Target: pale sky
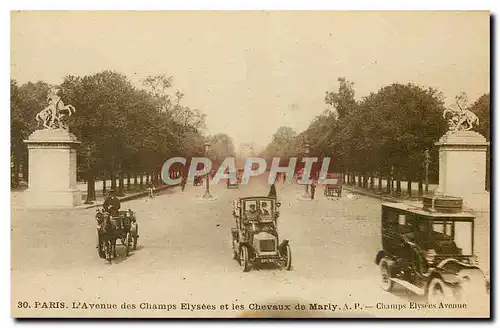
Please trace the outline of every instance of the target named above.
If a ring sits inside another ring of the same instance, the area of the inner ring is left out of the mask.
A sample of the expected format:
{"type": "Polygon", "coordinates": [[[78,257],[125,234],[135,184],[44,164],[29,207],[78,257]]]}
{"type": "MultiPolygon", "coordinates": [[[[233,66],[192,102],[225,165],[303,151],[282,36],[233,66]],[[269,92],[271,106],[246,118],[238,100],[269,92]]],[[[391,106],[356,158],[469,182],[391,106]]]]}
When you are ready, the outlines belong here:
{"type": "Polygon", "coordinates": [[[125,74],[135,83],[149,75],[165,73],[174,76],[174,88],[185,93],[184,104],[206,112],[209,133],[228,133],[236,143],[253,142],[258,146],[265,146],[279,126],[287,124],[299,132],[307,127],[310,121],[327,107],[324,103],[325,91],[338,89],[337,77],[345,77],[354,82],[357,99],[394,82],[406,83],[411,82],[427,87],[432,86],[442,91],[449,102],[461,91],[466,92],[471,103],[489,90],[489,12],[230,12],[29,12],[12,14],[11,77],[22,83],[39,80],[59,85],[65,75],[88,75],[107,69],[125,74]]]}

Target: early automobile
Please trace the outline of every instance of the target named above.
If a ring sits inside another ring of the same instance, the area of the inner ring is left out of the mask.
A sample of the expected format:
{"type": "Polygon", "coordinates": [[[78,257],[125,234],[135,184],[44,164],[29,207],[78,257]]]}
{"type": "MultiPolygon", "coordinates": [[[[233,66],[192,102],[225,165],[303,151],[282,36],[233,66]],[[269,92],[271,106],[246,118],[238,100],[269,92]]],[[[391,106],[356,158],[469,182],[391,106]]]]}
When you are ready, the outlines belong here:
{"type": "Polygon", "coordinates": [[[324,196],[328,198],[339,197],[341,197],[342,192],[343,180],[343,175],[341,174],[328,173],[327,175],[327,179],[330,179],[334,182],[330,184],[326,184],[324,187],[324,196]]]}
{"type": "Polygon", "coordinates": [[[273,197],[245,197],[234,200],[233,207],[233,215],[235,219],[235,227],[231,229],[234,258],[239,261],[241,268],[245,273],[257,264],[267,262],[271,262],[279,265],[286,270],[291,270],[292,264],[291,250],[288,239],[280,242],[277,225],[280,203],[273,197]]]}
{"type": "Polygon", "coordinates": [[[138,225],[135,214],[131,209],[118,211],[118,216],[114,217],[102,209],[97,208],[97,214],[96,212],[98,243],[97,247],[99,256],[108,260],[111,261],[111,257],[116,258],[116,240],[119,239],[125,248],[125,256],[129,256],[130,246],[134,250],[136,250],[139,236],[138,233],[138,225]]]}
{"type": "Polygon", "coordinates": [[[391,291],[396,283],[419,295],[425,295],[429,303],[436,303],[444,301],[465,301],[489,295],[489,280],[477,264],[477,259],[474,255],[474,214],[462,211],[460,198],[434,198],[428,202],[424,201],[424,206],[399,203],[382,203],[382,249],[378,252],[375,262],[379,266],[381,277],[381,286],[384,291],[391,291]]]}

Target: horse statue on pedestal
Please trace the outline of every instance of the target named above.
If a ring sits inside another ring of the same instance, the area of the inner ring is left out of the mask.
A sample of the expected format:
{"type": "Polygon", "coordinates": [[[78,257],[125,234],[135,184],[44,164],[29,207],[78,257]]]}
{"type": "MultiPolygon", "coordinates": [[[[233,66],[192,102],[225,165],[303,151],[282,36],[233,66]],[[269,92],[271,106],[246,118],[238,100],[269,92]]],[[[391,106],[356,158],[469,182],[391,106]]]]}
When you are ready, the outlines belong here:
{"type": "Polygon", "coordinates": [[[443,118],[446,118],[448,114],[452,115],[448,118],[449,131],[453,132],[460,131],[467,131],[472,129],[475,125],[479,124],[479,119],[476,114],[471,111],[467,109],[463,109],[457,101],[458,109],[445,109],[443,112],[443,118]]]}
{"type": "Polygon", "coordinates": [[[77,110],[71,105],[65,105],[58,94],[59,90],[55,88],[51,88],[48,94],[47,99],[49,105],[37,114],[35,118],[36,118],[37,122],[47,129],[68,129],[67,125],[64,123],[62,119],[67,116],[71,116],[77,110]]]}

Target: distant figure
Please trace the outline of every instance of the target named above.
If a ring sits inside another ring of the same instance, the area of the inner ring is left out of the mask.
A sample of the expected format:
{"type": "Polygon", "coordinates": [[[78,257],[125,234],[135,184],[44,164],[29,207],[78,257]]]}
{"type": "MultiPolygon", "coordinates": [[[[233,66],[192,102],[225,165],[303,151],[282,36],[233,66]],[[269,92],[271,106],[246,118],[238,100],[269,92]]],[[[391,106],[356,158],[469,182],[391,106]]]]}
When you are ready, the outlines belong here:
{"type": "Polygon", "coordinates": [[[155,188],[154,184],[151,184],[149,188],[149,197],[152,198],[154,197],[154,193],[156,189],[155,188]]]}
{"type": "Polygon", "coordinates": [[[270,187],[269,194],[268,192],[268,197],[272,197],[277,198],[276,188],[274,182],[270,187]]]}
{"type": "Polygon", "coordinates": [[[314,200],[315,194],[316,184],[316,180],[313,180],[310,186],[311,190],[311,199],[314,200]]]}
{"type": "Polygon", "coordinates": [[[181,190],[184,191],[185,189],[186,184],[187,182],[187,178],[184,174],[181,179],[181,190]]]}

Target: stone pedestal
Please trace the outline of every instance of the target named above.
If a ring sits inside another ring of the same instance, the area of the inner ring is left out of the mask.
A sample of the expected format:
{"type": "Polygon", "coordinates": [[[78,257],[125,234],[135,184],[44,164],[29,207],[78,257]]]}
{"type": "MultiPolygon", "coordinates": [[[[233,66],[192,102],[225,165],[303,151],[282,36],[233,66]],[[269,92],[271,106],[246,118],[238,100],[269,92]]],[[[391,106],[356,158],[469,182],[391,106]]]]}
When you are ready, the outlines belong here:
{"type": "Polygon", "coordinates": [[[486,152],[489,144],[483,136],[476,132],[472,131],[459,131],[451,133],[450,132],[441,137],[436,144],[439,148],[439,186],[435,194],[439,195],[463,197],[464,206],[479,211],[488,210],[490,205],[489,200],[489,193],[485,191],[486,167],[486,152]]]}
{"type": "Polygon", "coordinates": [[[25,142],[28,146],[29,160],[29,180],[28,188],[25,192],[25,206],[29,208],[45,208],[72,207],[81,204],[81,193],[77,188],[76,183],[77,161],[77,147],[80,143],[74,135],[63,129],[48,129],[34,131],[25,142]]]}

